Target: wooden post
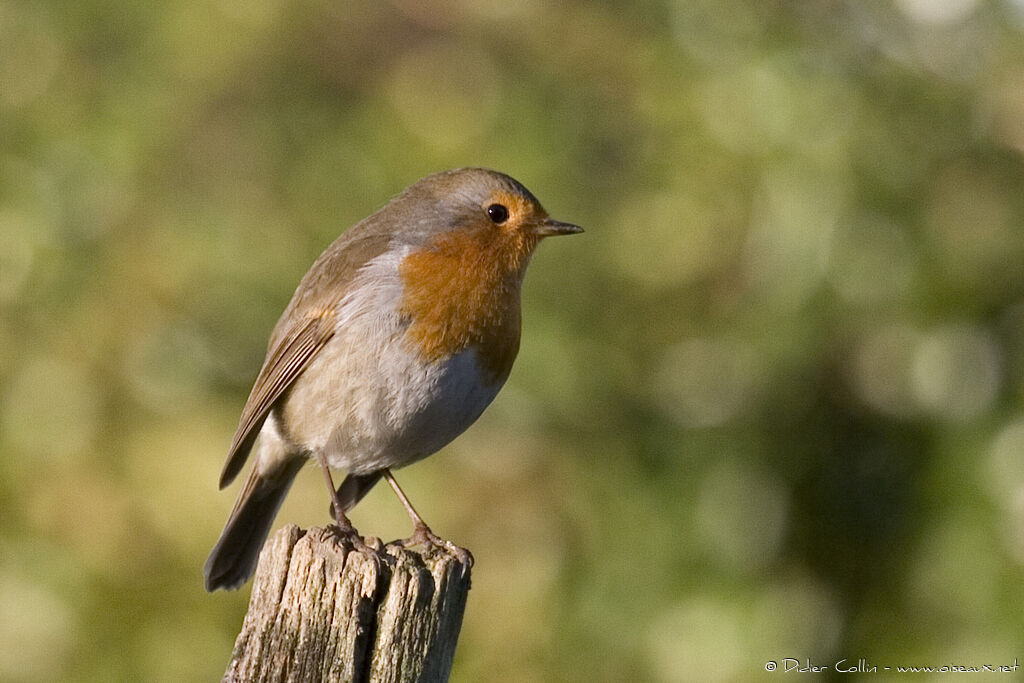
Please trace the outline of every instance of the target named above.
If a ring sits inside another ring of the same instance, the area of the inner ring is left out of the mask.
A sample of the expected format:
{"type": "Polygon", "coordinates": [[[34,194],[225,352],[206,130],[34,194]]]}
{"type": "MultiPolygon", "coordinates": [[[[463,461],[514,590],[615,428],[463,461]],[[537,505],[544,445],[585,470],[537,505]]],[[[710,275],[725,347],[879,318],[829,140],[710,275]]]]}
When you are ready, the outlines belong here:
{"type": "Polygon", "coordinates": [[[414,552],[393,544],[384,547],[378,542],[373,552],[358,552],[332,529],[314,528],[307,532],[289,524],[272,536],[261,553],[247,612],[223,682],[343,681],[394,682],[448,680],[470,583],[470,567],[451,555],[437,551],[414,552]]]}

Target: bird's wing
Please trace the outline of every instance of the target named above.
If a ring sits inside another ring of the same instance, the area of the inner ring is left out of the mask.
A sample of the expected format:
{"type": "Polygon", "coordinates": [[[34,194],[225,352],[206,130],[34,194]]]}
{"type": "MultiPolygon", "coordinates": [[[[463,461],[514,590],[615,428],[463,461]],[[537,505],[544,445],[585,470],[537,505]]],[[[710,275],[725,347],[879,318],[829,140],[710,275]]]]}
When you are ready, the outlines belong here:
{"type": "Polygon", "coordinates": [[[389,242],[388,234],[374,232],[361,224],[345,233],[323,253],[307,274],[271,336],[270,349],[243,410],[219,483],[222,489],[234,479],[244,464],[266,418],[275,403],[334,335],[340,301],[351,287],[362,266],[385,251],[389,242]]]}
{"type": "Polygon", "coordinates": [[[324,312],[297,321],[268,355],[262,367],[242,412],[239,424],[232,441],[227,460],[220,479],[221,489],[229,484],[240,471],[273,404],[302,372],[316,354],[334,335],[334,312],[324,312]]]}

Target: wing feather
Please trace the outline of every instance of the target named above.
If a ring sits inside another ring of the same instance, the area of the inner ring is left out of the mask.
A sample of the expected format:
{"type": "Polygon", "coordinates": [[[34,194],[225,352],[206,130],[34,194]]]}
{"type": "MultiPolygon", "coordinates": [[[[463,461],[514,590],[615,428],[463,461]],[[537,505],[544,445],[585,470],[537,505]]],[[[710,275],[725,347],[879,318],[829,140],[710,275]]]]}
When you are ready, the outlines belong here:
{"type": "Polygon", "coordinates": [[[363,266],[386,250],[391,238],[391,231],[383,229],[379,212],[343,234],[325,250],[306,274],[271,336],[270,349],[243,410],[220,480],[221,489],[229,484],[242,468],[266,418],[276,402],[334,335],[339,307],[363,266]]]}
{"type": "Polygon", "coordinates": [[[226,463],[220,479],[220,488],[226,487],[235,477],[241,469],[270,410],[276,401],[308,365],[313,358],[334,335],[334,313],[329,313],[302,319],[283,339],[265,361],[243,410],[238,427],[233,438],[226,463]]]}

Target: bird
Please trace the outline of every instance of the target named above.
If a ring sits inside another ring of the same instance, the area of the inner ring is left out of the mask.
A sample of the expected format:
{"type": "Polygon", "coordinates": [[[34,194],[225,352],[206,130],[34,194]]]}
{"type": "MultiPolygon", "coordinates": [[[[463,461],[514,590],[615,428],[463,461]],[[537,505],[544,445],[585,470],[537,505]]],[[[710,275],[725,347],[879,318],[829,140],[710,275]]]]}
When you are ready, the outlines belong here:
{"type": "Polygon", "coordinates": [[[582,233],[580,226],[552,219],[533,194],[514,178],[491,169],[466,167],[435,173],[415,182],[374,213],[341,234],[310,266],[270,335],[267,354],[244,407],[219,480],[221,490],[235,479],[250,457],[253,461],[225,526],[203,567],[206,591],[239,588],[252,575],[274,519],[298,472],[308,460],[318,461],[331,495],[331,513],[338,528],[362,550],[366,547],[346,515],[382,477],[392,487],[413,523],[414,533],[404,543],[434,545],[454,552],[462,549],[433,533],[409,502],[391,472],[438,452],[476,421],[507,380],[520,346],[522,282],[535,248],[544,237],[582,233]],[[341,486],[334,486],[330,468],[347,471],[341,486]]]}

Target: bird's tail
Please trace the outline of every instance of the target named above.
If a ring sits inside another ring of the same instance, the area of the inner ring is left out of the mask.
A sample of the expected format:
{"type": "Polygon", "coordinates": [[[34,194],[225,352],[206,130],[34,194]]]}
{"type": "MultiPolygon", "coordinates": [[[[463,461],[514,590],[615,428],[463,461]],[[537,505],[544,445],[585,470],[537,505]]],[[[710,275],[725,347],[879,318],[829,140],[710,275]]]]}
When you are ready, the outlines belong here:
{"type": "Polygon", "coordinates": [[[205,586],[208,592],[218,589],[237,589],[254,573],[260,551],[268,535],[274,519],[297,473],[305,462],[306,457],[293,457],[287,459],[279,469],[270,473],[259,472],[255,463],[251,469],[223,531],[204,565],[205,586]]]}

